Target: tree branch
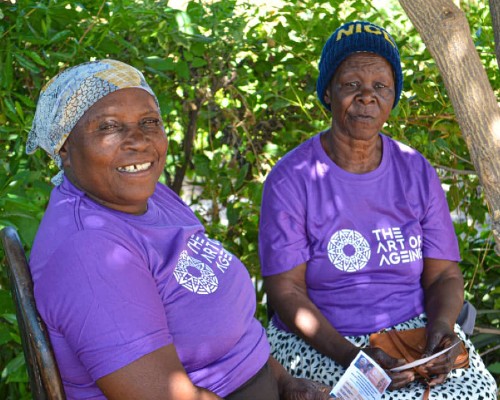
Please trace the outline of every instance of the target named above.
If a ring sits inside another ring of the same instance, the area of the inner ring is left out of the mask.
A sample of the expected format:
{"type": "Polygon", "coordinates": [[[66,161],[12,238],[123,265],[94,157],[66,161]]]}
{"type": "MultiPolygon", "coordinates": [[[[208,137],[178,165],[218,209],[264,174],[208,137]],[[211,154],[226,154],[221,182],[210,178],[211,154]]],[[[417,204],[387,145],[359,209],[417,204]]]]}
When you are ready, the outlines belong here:
{"type": "Polygon", "coordinates": [[[489,353],[495,352],[496,351],[500,349],[500,345],[496,345],[498,346],[495,346],[481,353],[480,354],[481,357],[483,357],[489,353]]]}
{"type": "Polygon", "coordinates": [[[106,0],[104,0],[101,5],[96,16],[94,17],[94,21],[89,25],[81,37],[78,42],[78,44],[81,44],[86,36],[92,29],[97,23],[99,21],[99,17],[102,11],[105,4],[106,4],[106,0]]]}
{"type": "Polygon", "coordinates": [[[492,21],[493,31],[494,31],[495,49],[497,63],[500,70],[500,2],[497,0],[489,0],[490,12],[492,21]]]}
{"type": "Polygon", "coordinates": [[[441,72],[445,86],[455,111],[460,128],[471,155],[471,159],[481,182],[492,219],[492,231],[497,245],[496,250],[500,255],[500,110],[498,103],[471,37],[468,22],[463,12],[450,0],[398,0],[420,34],[441,72]]]}
{"type": "Polygon", "coordinates": [[[500,329],[495,328],[485,327],[475,326],[474,329],[474,333],[482,333],[491,334],[500,335],[500,329]]]}
{"type": "Polygon", "coordinates": [[[180,194],[185,175],[188,167],[191,162],[195,137],[196,137],[198,117],[200,109],[207,100],[215,93],[219,90],[223,89],[232,84],[237,77],[236,71],[232,71],[230,78],[224,76],[218,79],[214,80],[211,90],[208,89],[204,90],[202,89],[198,90],[198,96],[194,102],[187,103],[188,111],[188,126],[183,141],[183,147],[184,159],[182,163],[179,167],[176,167],[174,179],[171,188],[175,193],[180,194]]]}
{"type": "Polygon", "coordinates": [[[442,165],[435,165],[435,168],[441,169],[448,172],[452,173],[454,175],[476,175],[476,171],[472,170],[461,170],[452,168],[442,165]]]}
{"type": "Polygon", "coordinates": [[[176,168],[172,189],[175,193],[180,194],[184,178],[187,168],[191,161],[195,136],[196,136],[198,116],[201,105],[203,103],[203,99],[198,99],[194,102],[189,103],[188,117],[189,121],[185,136],[184,137],[183,144],[184,160],[180,167],[176,168]]]}

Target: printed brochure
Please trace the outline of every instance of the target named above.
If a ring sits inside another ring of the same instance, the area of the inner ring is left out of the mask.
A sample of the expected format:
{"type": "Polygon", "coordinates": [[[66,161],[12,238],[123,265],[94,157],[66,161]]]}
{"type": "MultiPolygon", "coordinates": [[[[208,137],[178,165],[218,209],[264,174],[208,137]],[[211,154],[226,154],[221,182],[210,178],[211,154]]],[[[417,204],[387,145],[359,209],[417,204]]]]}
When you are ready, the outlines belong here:
{"type": "Polygon", "coordinates": [[[329,393],[343,400],[376,400],[381,399],[382,395],[391,382],[390,378],[384,370],[370,357],[365,353],[360,351],[339,381],[329,393]]]}

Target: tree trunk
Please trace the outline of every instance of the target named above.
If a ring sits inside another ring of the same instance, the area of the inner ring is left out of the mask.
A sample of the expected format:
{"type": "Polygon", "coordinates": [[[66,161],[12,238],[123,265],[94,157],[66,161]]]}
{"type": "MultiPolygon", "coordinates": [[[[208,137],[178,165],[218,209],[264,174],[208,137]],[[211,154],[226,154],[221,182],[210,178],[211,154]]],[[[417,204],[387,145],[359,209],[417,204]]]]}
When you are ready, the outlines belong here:
{"type": "Polygon", "coordinates": [[[495,49],[497,63],[500,69],[500,0],[489,0],[490,12],[492,21],[493,31],[494,31],[495,49]]]}
{"type": "Polygon", "coordinates": [[[450,0],[398,0],[420,34],[426,46],[435,60],[443,78],[445,86],[452,103],[462,133],[469,149],[472,160],[482,185],[492,221],[492,231],[497,245],[496,250],[500,254],[500,109],[489,81],[473,43],[468,22],[463,12],[450,0]]]}

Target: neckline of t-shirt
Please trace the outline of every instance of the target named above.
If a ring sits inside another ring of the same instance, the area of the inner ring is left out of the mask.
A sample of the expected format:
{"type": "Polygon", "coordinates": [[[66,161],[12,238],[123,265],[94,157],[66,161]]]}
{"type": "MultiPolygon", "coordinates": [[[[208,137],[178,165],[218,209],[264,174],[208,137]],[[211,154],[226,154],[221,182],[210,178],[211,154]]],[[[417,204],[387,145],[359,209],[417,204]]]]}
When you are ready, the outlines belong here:
{"type": "Polygon", "coordinates": [[[321,143],[321,136],[322,132],[319,132],[314,138],[313,144],[316,152],[319,156],[320,160],[328,165],[335,177],[344,181],[352,182],[353,181],[370,181],[379,178],[387,169],[389,158],[390,148],[388,138],[384,134],[380,133],[379,134],[382,140],[382,146],[383,148],[381,164],[375,170],[362,174],[357,174],[346,171],[338,166],[327,154],[321,143]]]}
{"type": "Polygon", "coordinates": [[[88,196],[83,191],[78,188],[66,177],[65,177],[60,189],[70,195],[78,197],[86,203],[90,207],[96,210],[107,212],[118,217],[123,220],[134,221],[139,221],[142,223],[150,224],[156,222],[158,215],[157,204],[152,198],[154,195],[149,198],[147,202],[147,209],[145,213],[140,215],[132,214],[109,208],[97,202],[88,196]]]}

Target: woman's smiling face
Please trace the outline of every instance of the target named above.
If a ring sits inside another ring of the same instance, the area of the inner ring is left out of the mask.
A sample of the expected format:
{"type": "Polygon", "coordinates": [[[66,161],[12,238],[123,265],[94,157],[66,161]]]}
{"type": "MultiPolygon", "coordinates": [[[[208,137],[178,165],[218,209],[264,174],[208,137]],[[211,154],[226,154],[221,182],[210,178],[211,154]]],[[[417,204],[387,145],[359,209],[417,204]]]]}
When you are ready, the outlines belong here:
{"type": "Polygon", "coordinates": [[[105,96],[88,109],[75,126],[60,151],[65,174],[71,182],[98,203],[115,210],[133,214],[143,214],[147,209],[147,201],[154,191],[158,180],[164,169],[168,144],[158,107],[153,97],[143,89],[129,88],[116,91],[105,96]]]}

